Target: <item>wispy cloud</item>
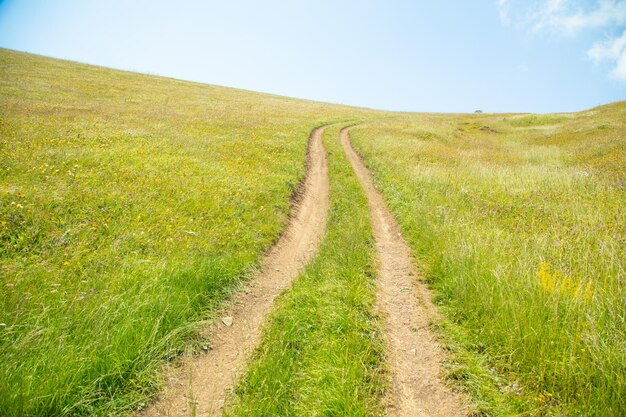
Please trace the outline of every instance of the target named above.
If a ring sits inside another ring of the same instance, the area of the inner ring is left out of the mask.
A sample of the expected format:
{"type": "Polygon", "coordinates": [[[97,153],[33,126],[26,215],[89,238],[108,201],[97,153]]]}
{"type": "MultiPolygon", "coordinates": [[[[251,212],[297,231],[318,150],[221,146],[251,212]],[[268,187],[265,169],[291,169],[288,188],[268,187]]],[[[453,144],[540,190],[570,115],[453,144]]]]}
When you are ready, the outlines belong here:
{"type": "Polygon", "coordinates": [[[613,62],[615,65],[610,75],[614,78],[621,81],[626,82],[626,30],[624,30],[623,34],[619,37],[603,42],[599,42],[595,44],[587,52],[588,57],[597,63],[603,62],[604,61],[613,62]]]}
{"type": "Polygon", "coordinates": [[[621,34],[593,44],[587,52],[587,56],[596,63],[607,62],[614,65],[610,75],[614,78],[626,82],[626,0],[496,0],[501,22],[505,25],[513,25],[522,27],[530,33],[537,34],[548,32],[556,33],[562,36],[575,36],[593,30],[602,29],[621,34]]]}
{"type": "Polygon", "coordinates": [[[575,35],[587,29],[593,29],[624,24],[626,21],[626,1],[612,0],[600,0],[596,2],[578,2],[570,0],[550,0],[534,14],[533,31],[540,31],[546,29],[553,29],[567,35],[575,35]]]}

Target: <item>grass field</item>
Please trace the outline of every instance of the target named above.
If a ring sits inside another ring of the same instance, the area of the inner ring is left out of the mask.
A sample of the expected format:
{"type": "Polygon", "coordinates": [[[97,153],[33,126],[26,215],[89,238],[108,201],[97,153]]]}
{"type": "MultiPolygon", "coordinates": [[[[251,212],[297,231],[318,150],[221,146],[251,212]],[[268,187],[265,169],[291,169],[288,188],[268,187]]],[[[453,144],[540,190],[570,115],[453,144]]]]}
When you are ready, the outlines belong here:
{"type": "Polygon", "coordinates": [[[448,344],[455,352],[458,363],[449,365],[452,377],[461,380],[479,404],[478,409],[489,414],[616,416],[626,411],[626,324],[625,320],[626,224],[626,103],[619,103],[575,114],[549,115],[401,115],[364,125],[353,132],[355,146],[371,168],[436,294],[448,321],[441,326],[448,344]]]}
{"type": "Polygon", "coordinates": [[[0,54],[0,292],[0,416],[104,413],[132,408],[154,389],[151,379],[161,360],[178,352],[193,334],[194,323],[207,316],[253,269],[263,251],[276,239],[287,219],[290,198],[303,174],[306,142],[312,127],[338,118],[348,110],[331,106],[92,67],[2,50],[0,54]]]}
{"type": "MultiPolygon", "coordinates": [[[[190,346],[206,344],[197,331],[250,275],[287,222],[291,199],[303,175],[307,139],[314,126],[362,120],[352,132],[354,146],[365,159],[416,256],[444,317],[435,330],[449,351],[448,376],[470,395],[476,415],[514,415],[617,416],[626,413],[626,134],[626,101],[578,113],[545,115],[462,115],[386,113],[293,99],[88,66],[0,49],[0,416],[117,415],[132,413],[157,393],[160,366],[190,346]]],[[[380,322],[374,311],[374,249],[366,199],[337,141],[340,123],[325,131],[331,186],[331,207],[327,235],[317,256],[286,294],[280,296],[244,378],[236,385],[232,415],[382,415],[389,385],[380,322]]]]}

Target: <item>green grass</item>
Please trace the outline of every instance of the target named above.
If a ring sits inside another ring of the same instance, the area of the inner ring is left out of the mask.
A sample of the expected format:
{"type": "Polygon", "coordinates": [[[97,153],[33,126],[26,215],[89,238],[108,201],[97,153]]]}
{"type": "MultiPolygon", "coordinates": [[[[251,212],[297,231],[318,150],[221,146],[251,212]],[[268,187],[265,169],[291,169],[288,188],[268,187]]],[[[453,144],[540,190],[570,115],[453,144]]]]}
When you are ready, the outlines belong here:
{"type": "Polygon", "coordinates": [[[292,289],[280,297],[245,377],[236,390],[237,402],[229,416],[363,416],[382,415],[381,399],[386,387],[384,375],[384,355],[380,321],[372,312],[374,303],[373,260],[374,255],[373,240],[366,197],[343,152],[338,140],[338,127],[326,129],[324,136],[329,158],[330,194],[331,206],[326,237],[317,256],[295,283],[292,289]]]}
{"type": "MultiPolygon", "coordinates": [[[[452,115],[383,113],[142,75],[0,50],[0,416],[115,415],[131,412],[157,393],[160,366],[188,347],[202,344],[197,330],[250,275],[286,223],[291,198],[303,175],[307,139],[314,126],[360,118],[365,123],[353,131],[354,145],[365,158],[417,257],[446,319],[438,324],[438,334],[451,353],[447,373],[470,393],[477,415],[613,416],[626,412],[626,291],[624,284],[626,265],[626,101],[578,113],[547,115],[452,115]]],[[[233,415],[381,415],[387,382],[380,324],[373,312],[372,239],[365,198],[337,142],[338,126],[324,134],[330,162],[332,208],[328,232],[320,253],[289,291],[280,297],[246,377],[238,384],[233,415]]]]}
{"type": "Polygon", "coordinates": [[[478,411],[490,415],[619,416],[626,412],[626,289],[624,285],[626,266],[626,187],[626,103],[619,103],[568,116],[450,115],[404,115],[373,122],[353,131],[355,147],[365,158],[417,256],[447,318],[440,333],[457,361],[449,364],[450,376],[459,380],[472,395],[478,411]]]}
{"type": "Polygon", "coordinates": [[[117,71],[0,50],[0,324],[0,415],[100,415],[132,409],[156,391],[154,376],[162,360],[174,356],[193,340],[198,321],[206,318],[252,271],[262,253],[273,243],[287,220],[290,198],[303,175],[306,144],[311,128],[340,117],[346,108],[117,71]]]}

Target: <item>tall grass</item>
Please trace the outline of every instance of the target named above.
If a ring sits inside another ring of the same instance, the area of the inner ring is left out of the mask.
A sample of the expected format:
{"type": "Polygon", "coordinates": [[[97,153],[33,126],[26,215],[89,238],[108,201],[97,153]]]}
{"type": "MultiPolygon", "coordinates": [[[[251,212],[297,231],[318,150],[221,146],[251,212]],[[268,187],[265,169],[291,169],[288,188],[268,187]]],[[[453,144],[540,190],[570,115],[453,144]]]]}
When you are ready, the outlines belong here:
{"type": "Polygon", "coordinates": [[[329,157],[329,172],[331,183],[331,207],[327,234],[319,254],[298,279],[290,291],[282,295],[264,332],[262,344],[258,349],[245,377],[236,390],[237,402],[229,416],[272,416],[283,415],[306,416],[330,415],[341,416],[361,416],[382,415],[381,398],[386,385],[383,370],[383,350],[379,319],[372,313],[374,298],[373,267],[373,241],[366,198],[344,155],[338,140],[338,128],[328,128],[324,134],[329,157]]]}
{"type": "MultiPolygon", "coordinates": [[[[484,414],[612,416],[626,413],[626,291],[624,287],[626,242],[626,102],[575,114],[541,115],[470,115],[386,114],[111,70],[0,50],[0,415],[110,415],[134,409],[156,392],[159,365],[200,340],[195,329],[251,274],[263,252],[273,243],[287,220],[290,197],[303,176],[306,141],[313,126],[357,118],[371,121],[353,131],[354,144],[373,172],[449,319],[440,332],[456,357],[449,374],[463,383],[484,414]]],[[[385,387],[379,324],[372,312],[372,241],[366,200],[337,143],[337,128],[328,131],[325,140],[330,158],[332,207],[328,233],[319,256],[278,304],[245,380],[239,385],[233,415],[292,414],[380,415],[381,397],[385,387]]]]}
{"type": "Polygon", "coordinates": [[[287,219],[290,197],[303,175],[306,144],[311,128],[350,110],[345,108],[123,72],[0,50],[0,331],[0,415],[102,415],[134,408],[156,391],[155,372],[162,360],[170,358],[193,340],[198,321],[205,318],[249,275],[264,250],[276,239],[287,219]]]}
{"type": "Polygon", "coordinates": [[[540,116],[487,115],[479,116],[445,115],[407,115],[380,120],[353,131],[354,143],[367,162],[424,269],[451,324],[443,329],[449,345],[456,346],[458,363],[453,367],[452,376],[462,381],[479,403],[478,411],[491,415],[511,414],[593,416],[618,416],[626,412],[626,289],[624,285],[626,266],[626,151],[626,102],[575,114],[540,116]]]}

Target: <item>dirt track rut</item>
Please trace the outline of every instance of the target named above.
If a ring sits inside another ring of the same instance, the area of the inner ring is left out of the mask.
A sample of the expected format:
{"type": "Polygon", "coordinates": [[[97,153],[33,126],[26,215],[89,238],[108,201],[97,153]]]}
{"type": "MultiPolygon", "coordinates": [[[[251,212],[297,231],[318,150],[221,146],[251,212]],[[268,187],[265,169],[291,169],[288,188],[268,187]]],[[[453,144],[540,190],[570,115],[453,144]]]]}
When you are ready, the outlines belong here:
{"type": "Polygon", "coordinates": [[[210,328],[212,348],[206,355],[184,358],[182,367],[169,374],[166,388],[159,399],[139,415],[145,417],[168,416],[212,416],[221,414],[228,388],[232,386],[243,370],[250,353],[259,342],[263,323],[272,306],[274,298],[284,289],[289,287],[292,281],[316,252],[325,231],[329,202],[329,184],[326,154],[322,142],[323,126],[312,131],[309,141],[307,159],[307,172],[299,202],[283,235],[262,262],[262,269],[232,300],[229,307],[222,315],[228,319],[217,322],[210,328]]]}
{"type": "Polygon", "coordinates": [[[392,384],[387,415],[401,417],[434,416],[447,417],[466,416],[468,411],[461,396],[451,391],[440,379],[440,372],[442,357],[441,348],[435,340],[429,329],[430,318],[437,314],[426,286],[417,280],[417,274],[412,262],[411,253],[400,232],[399,226],[387,208],[382,196],[375,187],[370,173],[352,147],[349,135],[350,128],[344,128],[341,132],[341,141],[345,152],[354,170],[367,194],[376,245],[378,262],[377,297],[377,307],[383,315],[386,341],[392,384]]]}

